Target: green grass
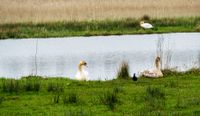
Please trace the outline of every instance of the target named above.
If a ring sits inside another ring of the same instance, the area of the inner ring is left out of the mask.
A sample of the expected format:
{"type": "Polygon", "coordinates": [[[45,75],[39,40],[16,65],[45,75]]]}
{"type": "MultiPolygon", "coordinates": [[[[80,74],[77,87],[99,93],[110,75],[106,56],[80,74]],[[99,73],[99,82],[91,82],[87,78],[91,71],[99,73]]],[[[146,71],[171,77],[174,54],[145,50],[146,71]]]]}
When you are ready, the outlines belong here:
{"type": "Polygon", "coordinates": [[[78,96],[76,92],[73,91],[73,92],[68,93],[68,95],[65,95],[63,98],[63,103],[65,104],[69,104],[67,103],[72,104],[78,103],[79,96],[78,96]]]}
{"type": "Polygon", "coordinates": [[[107,91],[103,93],[100,97],[100,102],[105,105],[107,105],[109,109],[114,110],[118,101],[119,101],[118,98],[117,93],[118,95],[118,90],[114,88],[113,91],[107,91]]]}
{"type": "Polygon", "coordinates": [[[9,79],[0,79],[0,112],[1,116],[18,115],[56,115],[60,116],[69,115],[121,115],[165,115],[200,115],[200,83],[200,70],[194,69],[183,73],[164,71],[164,78],[153,79],[147,78],[142,77],[137,81],[119,79],[107,81],[93,81],[81,82],[64,78],[51,78],[31,77],[23,78],[19,80],[9,79]],[[26,81],[30,81],[34,82],[34,79],[39,81],[39,89],[32,89],[26,90],[26,81]],[[17,86],[12,86],[13,83],[18,83],[17,86]],[[7,82],[7,86],[3,85],[7,82]]]}
{"type": "Polygon", "coordinates": [[[155,28],[152,30],[146,30],[142,29],[139,25],[140,19],[134,19],[130,18],[118,20],[109,20],[95,21],[97,20],[89,21],[80,21],[62,22],[40,23],[27,23],[5,24],[0,24],[0,39],[15,38],[41,38],[56,37],[77,36],[84,36],[105,35],[112,35],[133,34],[142,34],[159,33],[180,32],[198,32],[199,30],[200,21],[200,17],[190,17],[186,18],[170,18],[152,19],[148,19],[149,21],[148,22],[152,23],[155,28]]]}

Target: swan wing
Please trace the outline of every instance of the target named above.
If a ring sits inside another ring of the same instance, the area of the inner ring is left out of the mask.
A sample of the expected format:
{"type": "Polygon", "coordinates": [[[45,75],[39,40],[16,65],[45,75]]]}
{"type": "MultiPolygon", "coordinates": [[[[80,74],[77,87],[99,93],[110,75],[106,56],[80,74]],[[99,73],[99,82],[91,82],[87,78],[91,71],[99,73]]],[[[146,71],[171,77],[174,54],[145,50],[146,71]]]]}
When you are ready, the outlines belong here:
{"type": "Polygon", "coordinates": [[[82,80],[82,77],[79,71],[78,71],[75,76],[76,79],[78,80],[82,80]]]}
{"type": "Polygon", "coordinates": [[[89,80],[88,75],[90,74],[85,70],[81,70],[83,71],[78,71],[75,76],[76,79],[79,80],[89,80]]]}
{"type": "Polygon", "coordinates": [[[141,24],[142,27],[148,29],[152,28],[154,27],[150,24],[148,23],[145,23],[141,24]]]}
{"type": "Polygon", "coordinates": [[[83,73],[85,77],[85,80],[89,80],[89,75],[88,71],[84,70],[83,69],[83,73]]]}

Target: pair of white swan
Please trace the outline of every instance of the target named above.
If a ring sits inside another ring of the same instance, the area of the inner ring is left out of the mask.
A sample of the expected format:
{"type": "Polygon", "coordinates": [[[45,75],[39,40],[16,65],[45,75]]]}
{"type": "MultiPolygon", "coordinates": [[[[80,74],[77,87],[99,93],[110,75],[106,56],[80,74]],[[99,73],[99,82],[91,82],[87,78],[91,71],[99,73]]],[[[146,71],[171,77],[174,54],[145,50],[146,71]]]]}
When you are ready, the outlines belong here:
{"type": "MultiPolygon", "coordinates": [[[[84,81],[89,80],[88,75],[88,73],[86,69],[84,68],[88,65],[87,64],[86,62],[82,60],[82,62],[81,60],[78,66],[78,71],[75,76],[77,80],[84,81]]],[[[147,77],[159,77],[163,76],[163,75],[160,69],[160,65],[159,67],[160,64],[156,64],[156,70],[151,71],[147,70],[146,69],[143,73],[142,71],[142,75],[146,76],[147,77]]],[[[144,23],[144,21],[141,21],[140,24],[141,27],[145,29],[152,29],[153,27],[152,25],[148,23],[144,23]]],[[[160,62],[160,58],[158,57],[155,59],[159,61],[156,62],[158,63],[160,62]]]]}
{"type": "MultiPolygon", "coordinates": [[[[160,65],[161,64],[161,60],[160,57],[156,57],[155,62],[156,69],[152,70],[145,70],[142,72],[141,72],[140,76],[143,76],[153,78],[163,77],[163,73],[162,73],[160,65]]],[[[78,66],[78,70],[76,76],[75,76],[77,80],[84,81],[90,80],[89,79],[88,74],[89,74],[85,68],[87,67],[87,63],[86,62],[82,60],[82,62],[81,60],[78,66]]]]}

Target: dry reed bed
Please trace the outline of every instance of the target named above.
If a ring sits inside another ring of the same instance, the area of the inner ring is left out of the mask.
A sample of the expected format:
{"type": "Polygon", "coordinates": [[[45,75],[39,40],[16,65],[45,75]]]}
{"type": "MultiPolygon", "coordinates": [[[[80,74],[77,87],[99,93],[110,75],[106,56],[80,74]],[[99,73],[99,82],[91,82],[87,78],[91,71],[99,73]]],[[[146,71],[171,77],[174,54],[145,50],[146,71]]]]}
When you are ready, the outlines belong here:
{"type": "Polygon", "coordinates": [[[0,0],[0,24],[5,23],[28,22],[44,22],[59,21],[66,20],[64,21],[73,20],[93,20],[114,19],[129,18],[127,17],[134,18],[138,18],[146,14],[150,16],[155,18],[166,17],[177,17],[196,16],[200,15],[200,0],[0,0]]]}

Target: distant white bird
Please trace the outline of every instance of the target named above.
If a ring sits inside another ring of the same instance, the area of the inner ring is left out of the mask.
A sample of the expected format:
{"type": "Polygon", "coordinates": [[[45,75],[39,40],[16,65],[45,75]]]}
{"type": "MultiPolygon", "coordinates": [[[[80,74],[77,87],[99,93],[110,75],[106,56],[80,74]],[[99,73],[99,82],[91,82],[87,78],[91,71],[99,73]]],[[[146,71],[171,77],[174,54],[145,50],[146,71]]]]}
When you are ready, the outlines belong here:
{"type": "Polygon", "coordinates": [[[85,68],[87,67],[87,63],[85,61],[81,60],[78,66],[78,70],[75,76],[77,80],[84,81],[89,80],[88,75],[89,74],[85,68]]]}
{"type": "Polygon", "coordinates": [[[140,24],[141,27],[145,29],[152,29],[154,27],[149,23],[144,23],[144,21],[141,21],[140,24]]]}

